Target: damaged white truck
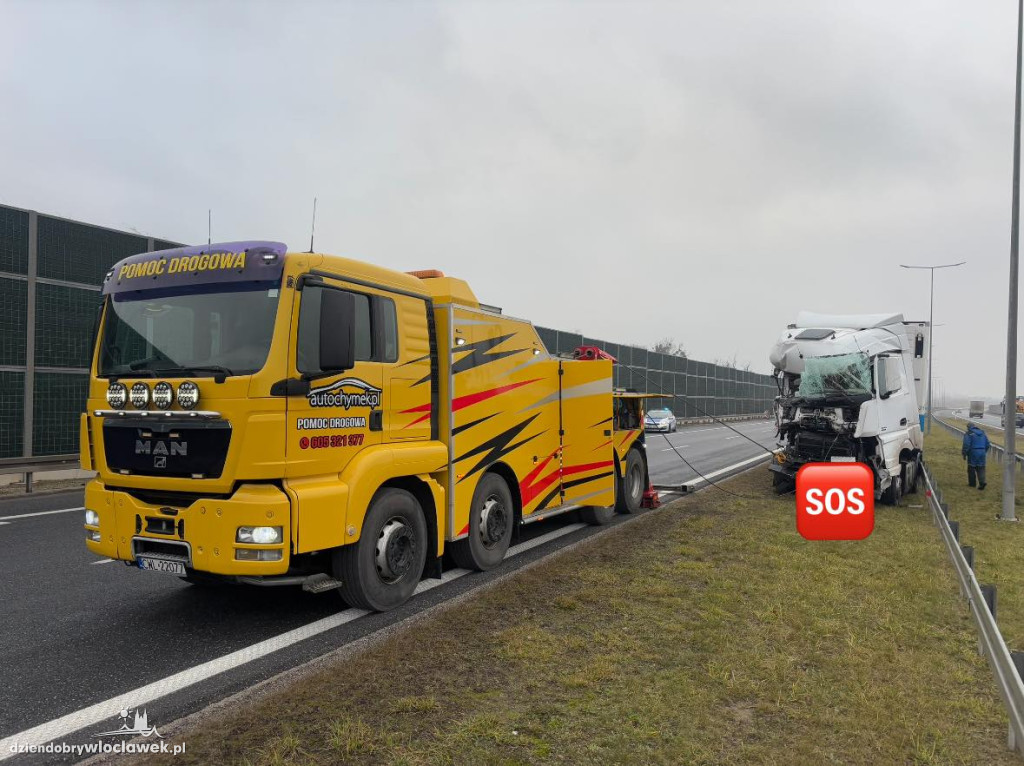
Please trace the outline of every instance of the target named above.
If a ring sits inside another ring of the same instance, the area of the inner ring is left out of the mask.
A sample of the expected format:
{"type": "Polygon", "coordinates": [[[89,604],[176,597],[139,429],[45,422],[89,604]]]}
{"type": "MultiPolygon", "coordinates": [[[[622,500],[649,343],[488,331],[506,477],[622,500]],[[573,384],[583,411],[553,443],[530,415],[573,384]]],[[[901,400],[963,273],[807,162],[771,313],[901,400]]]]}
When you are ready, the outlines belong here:
{"type": "Polygon", "coordinates": [[[903,494],[917,490],[923,441],[924,417],[918,403],[925,399],[929,323],[905,321],[902,314],[830,315],[801,312],[795,324],[789,325],[769,354],[780,390],[774,405],[779,444],[770,467],[776,492],[783,493],[792,490],[799,467],[812,462],[863,462],[874,472],[875,499],[896,505],[903,494]]]}

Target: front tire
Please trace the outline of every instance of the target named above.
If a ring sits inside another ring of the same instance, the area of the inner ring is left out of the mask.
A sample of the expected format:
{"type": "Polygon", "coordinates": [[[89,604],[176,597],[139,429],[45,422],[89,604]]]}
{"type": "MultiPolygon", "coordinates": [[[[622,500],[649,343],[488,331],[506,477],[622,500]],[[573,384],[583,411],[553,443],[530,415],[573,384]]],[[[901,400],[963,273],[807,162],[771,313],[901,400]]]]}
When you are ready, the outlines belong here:
{"type": "Polygon", "coordinates": [[[643,461],[638,451],[634,449],[630,449],[626,457],[625,465],[622,477],[616,481],[616,509],[619,513],[634,514],[640,510],[643,498],[644,488],[644,470],[643,461]]]}
{"type": "Polygon", "coordinates": [[[336,550],[333,560],[334,575],[343,582],[340,591],[343,599],[352,607],[384,612],[398,607],[410,598],[421,578],[426,559],[428,538],[426,524],[420,504],[412,494],[402,489],[388,488],[378,492],[371,503],[364,522],[360,541],[336,550]]]}
{"type": "Polygon", "coordinates": [[[515,519],[515,513],[511,493],[505,480],[496,473],[487,473],[481,479],[474,492],[471,508],[468,537],[452,544],[450,550],[455,564],[460,568],[486,571],[499,565],[504,558],[510,543],[515,519]]]}
{"type": "Polygon", "coordinates": [[[883,492],[882,497],[883,502],[889,505],[895,506],[899,506],[899,501],[903,494],[902,488],[903,486],[903,469],[900,474],[890,478],[890,483],[888,488],[883,492]]]}

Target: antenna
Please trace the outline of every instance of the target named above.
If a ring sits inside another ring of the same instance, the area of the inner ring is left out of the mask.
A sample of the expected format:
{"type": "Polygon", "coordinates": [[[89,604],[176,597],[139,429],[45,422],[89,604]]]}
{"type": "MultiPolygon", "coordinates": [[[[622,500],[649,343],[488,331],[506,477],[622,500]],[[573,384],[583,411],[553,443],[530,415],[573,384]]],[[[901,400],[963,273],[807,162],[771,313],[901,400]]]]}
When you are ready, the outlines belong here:
{"type": "Polygon", "coordinates": [[[315,226],[316,216],[317,198],[314,196],[313,210],[311,234],[310,248],[309,253],[314,253],[314,246],[315,226]]]}
{"type": "Polygon", "coordinates": [[[208,247],[210,247],[212,243],[212,209],[208,209],[208,247]]]}

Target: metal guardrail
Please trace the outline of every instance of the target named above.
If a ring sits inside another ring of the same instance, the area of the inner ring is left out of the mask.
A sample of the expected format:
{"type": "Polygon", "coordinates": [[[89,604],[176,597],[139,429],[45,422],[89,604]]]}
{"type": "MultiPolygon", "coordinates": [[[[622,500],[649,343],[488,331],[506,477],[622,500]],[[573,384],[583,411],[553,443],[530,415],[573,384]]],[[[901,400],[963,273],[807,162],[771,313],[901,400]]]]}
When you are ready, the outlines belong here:
{"type": "Polygon", "coordinates": [[[956,572],[962,595],[968,602],[971,614],[977,626],[979,639],[979,653],[987,659],[995,677],[999,693],[1003,701],[1009,718],[1008,747],[1024,756],[1024,684],[1011,654],[1001,634],[994,614],[959,541],[959,525],[955,533],[949,522],[948,506],[941,502],[941,491],[937,489],[934,477],[925,462],[923,471],[934,521],[938,526],[956,572]]]}
{"type": "Polygon", "coordinates": [[[0,475],[24,474],[25,492],[30,494],[33,490],[33,477],[35,473],[40,473],[77,468],[79,464],[79,458],[78,454],[28,457],[0,458],[0,475]]]}

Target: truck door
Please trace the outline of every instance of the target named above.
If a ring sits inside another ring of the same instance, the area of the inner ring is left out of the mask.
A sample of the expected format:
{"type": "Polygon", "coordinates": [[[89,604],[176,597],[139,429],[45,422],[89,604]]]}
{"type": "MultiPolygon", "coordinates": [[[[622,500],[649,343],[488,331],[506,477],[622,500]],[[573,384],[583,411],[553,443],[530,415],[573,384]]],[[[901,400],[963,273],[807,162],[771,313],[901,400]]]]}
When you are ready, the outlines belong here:
{"type": "Polygon", "coordinates": [[[379,296],[373,292],[325,277],[305,282],[293,309],[289,376],[296,379],[312,375],[308,393],[289,396],[286,420],[286,480],[292,488],[308,482],[320,489],[303,493],[300,505],[299,495],[293,494],[292,521],[296,552],[324,549],[344,543],[344,525],[339,520],[336,494],[337,476],[360,451],[382,443],[383,405],[386,395],[383,387],[384,349],[375,339],[375,302],[379,296]],[[341,373],[322,374],[318,367],[320,338],[320,309],[323,296],[329,289],[352,293],[354,300],[355,363],[352,368],[341,373]]]}
{"type": "Polygon", "coordinates": [[[560,388],[562,455],[561,482],[563,503],[600,506],[614,505],[612,362],[607,360],[589,360],[585,361],[561,361],[560,388]]]}
{"type": "Polygon", "coordinates": [[[884,447],[886,465],[892,470],[898,467],[900,450],[909,430],[919,430],[919,423],[901,355],[879,355],[876,360],[875,381],[878,395],[879,437],[884,447]]]}
{"type": "Polygon", "coordinates": [[[383,366],[383,351],[374,340],[374,306],[377,295],[325,277],[317,282],[306,282],[293,315],[295,348],[290,360],[293,377],[314,375],[307,395],[289,397],[286,452],[288,460],[287,477],[339,473],[357,452],[382,441],[383,366]],[[319,322],[321,298],[326,290],[340,290],[351,293],[355,300],[355,366],[343,373],[322,375],[317,365],[320,341],[319,322]]]}

